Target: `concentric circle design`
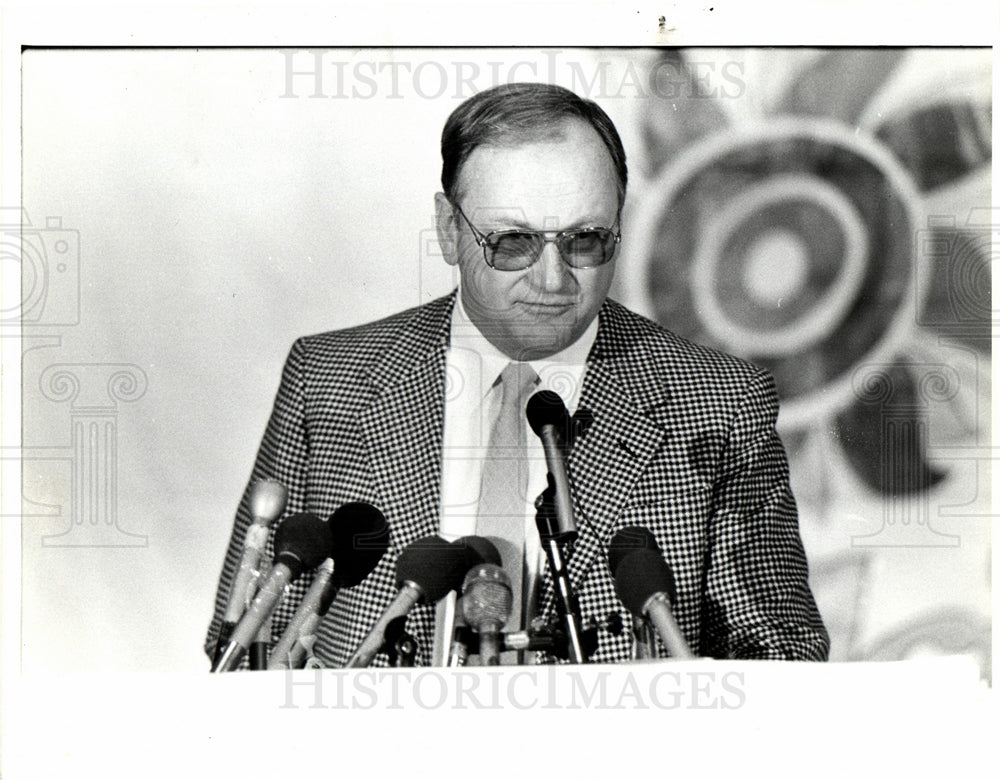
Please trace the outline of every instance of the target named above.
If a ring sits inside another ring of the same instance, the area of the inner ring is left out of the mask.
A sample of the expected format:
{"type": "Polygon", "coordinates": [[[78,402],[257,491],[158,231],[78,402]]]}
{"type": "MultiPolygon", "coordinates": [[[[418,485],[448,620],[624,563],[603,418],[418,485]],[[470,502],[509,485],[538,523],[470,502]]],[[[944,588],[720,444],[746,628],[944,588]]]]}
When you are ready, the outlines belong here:
{"type": "Polygon", "coordinates": [[[629,299],[665,327],[688,338],[750,359],[774,373],[782,399],[782,423],[790,428],[814,423],[818,414],[832,414],[856,401],[850,375],[860,362],[886,363],[907,339],[918,317],[926,272],[913,249],[921,220],[921,202],[910,177],[880,144],[826,119],[778,119],[759,129],[721,132],[685,149],[642,194],[627,235],[628,270],[622,275],[629,299]]]}
{"type": "Polygon", "coordinates": [[[800,175],[790,175],[753,185],[727,202],[719,215],[709,219],[692,267],[692,293],[695,310],[699,311],[706,330],[716,342],[733,351],[753,357],[772,357],[794,354],[817,343],[836,328],[856,298],[864,278],[867,239],[861,217],[848,198],[821,180],[800,175]],[[815,235],[829,236],[828,243],[816,242],[815,235]]]}

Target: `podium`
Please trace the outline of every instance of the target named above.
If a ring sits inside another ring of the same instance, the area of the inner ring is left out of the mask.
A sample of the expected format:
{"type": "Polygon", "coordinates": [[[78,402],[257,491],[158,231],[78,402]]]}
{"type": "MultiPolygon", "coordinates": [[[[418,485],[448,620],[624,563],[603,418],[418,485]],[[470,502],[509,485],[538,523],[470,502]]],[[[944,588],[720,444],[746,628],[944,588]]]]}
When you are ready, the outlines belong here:
{"type": "Polygon", "coordinates": [[[221,675],[204,674],[8,677],[5,693],[4,778],[123,777],[291,777],[308,772],[309,776],[450,777],[470,772],[477,778],[601,778],[674,775],[683,771],[699,778],[762,771],[777,777],[872,776],[882,769],[894,777],[981,776],[993,749],[996,725],[993,693],[978,681],[977,664],[965,657],[889,663],[833,664],[693,660],[581,666],[271,671],[221,675]]]}

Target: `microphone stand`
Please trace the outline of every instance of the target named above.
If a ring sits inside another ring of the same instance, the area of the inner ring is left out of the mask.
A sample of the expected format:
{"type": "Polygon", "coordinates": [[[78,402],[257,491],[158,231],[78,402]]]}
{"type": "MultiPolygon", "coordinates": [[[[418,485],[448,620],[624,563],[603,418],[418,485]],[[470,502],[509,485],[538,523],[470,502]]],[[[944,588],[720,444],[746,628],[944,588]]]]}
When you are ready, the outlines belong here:
{"type": "Polygon", "coordinates": [[[583,664],[587,661],[581,637],[581,621],[579,604],[570,584],[566,567],[567,557],[578,534],[577,530],[560,531],[555,506],[557,498],[556,481],[550,471],[548,477],[548,486],[536,501],[536,523],[552,576],[558,614],[562,621],[565,633],[570,662],[583,664]]]}
{"type": "Polygon", "coordinates": [[[390,621],[384,633],[384,642],[381,650],[387,653],[390,665],[397,668],[414,666],[417,649],[416,639],[412,635],[405,631],[406,616],[402,616],[390,621]]]}

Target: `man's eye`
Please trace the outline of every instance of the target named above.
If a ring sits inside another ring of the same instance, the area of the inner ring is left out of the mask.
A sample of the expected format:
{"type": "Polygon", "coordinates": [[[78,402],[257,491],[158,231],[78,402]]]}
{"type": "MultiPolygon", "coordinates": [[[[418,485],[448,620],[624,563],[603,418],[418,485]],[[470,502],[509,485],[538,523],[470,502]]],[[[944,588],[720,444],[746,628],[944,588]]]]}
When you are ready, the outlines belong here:
{"type": "Polygon", "coordinates": [[[567,236],[565,240],[567,247],[573,251],[591,251],[600,247],[603,243],[600,231],[581,231],[567,236]]]}
{"type": "Polygon", "coordinates": [[[530,233],[511,233],[498,237],[496,242],[495,249],[498,253],[513,255],[517,255],[529,253],[533,250],[537,242],[537,236],[530,233]]]}

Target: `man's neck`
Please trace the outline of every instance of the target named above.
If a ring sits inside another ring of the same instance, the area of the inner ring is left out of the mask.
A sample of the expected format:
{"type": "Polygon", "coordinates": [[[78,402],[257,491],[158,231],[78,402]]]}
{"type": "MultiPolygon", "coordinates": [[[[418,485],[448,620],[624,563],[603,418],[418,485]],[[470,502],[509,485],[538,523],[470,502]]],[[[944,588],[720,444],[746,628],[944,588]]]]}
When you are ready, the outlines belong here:
{"type": "Polygon", "coordinates": [[[596,338],[598,327],[598,317],[594,319],[575,341],[554,353],[523,353],[514,355],[498,346],[469,316],[462,302],[461,288],[459,288],[452,317],[451,334],[452,344],[461,344],[463,348],[470,349],[483,356],[493,356],[529,363],[536,367],[547,364],[584,365],[596,338]]]}

